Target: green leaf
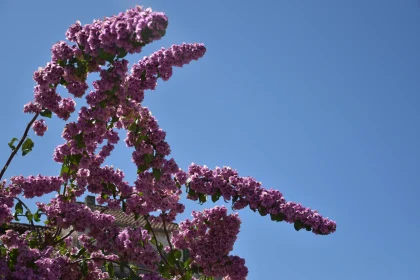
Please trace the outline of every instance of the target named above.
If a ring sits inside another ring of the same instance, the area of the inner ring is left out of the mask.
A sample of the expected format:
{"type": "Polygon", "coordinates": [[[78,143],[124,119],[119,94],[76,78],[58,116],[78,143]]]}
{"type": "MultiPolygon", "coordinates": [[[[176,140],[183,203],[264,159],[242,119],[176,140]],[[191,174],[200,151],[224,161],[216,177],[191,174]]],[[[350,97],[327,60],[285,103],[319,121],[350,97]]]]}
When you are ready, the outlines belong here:
{"type": "Polygon", "coordinates": [[[135,121],[132,123],[131,124],[128,128],[128,130],[133,132],[136,131],[137,127],[136,121],[135,121]]]}
{"type": "Polygon", "coordinates": [[[191,271],[186,271],[183,277],[179,279],[182,280],[188,280],[192,279],[193,275],[193,272],[191,271]]]}
{"type": "Polygon", "coordinates": [[[159,265],[158,270],[160,272],[161,276],[168,278],[169,278],[170,274],[170,270],[171,268],[167,265],[165,263],[161,262],[159,265]]]}
{"type": "Polygon", "coordinates": [[[19,215],[15,212],[13,216],[16,221],[20,221],[20,220],[17,215],[19,215]]]}
{"type": "Polygon", "coordinates": [[[114,275],[114,268],[112,263],[110,262],[108,262],[106,266],[106,270],[109,274],[112,278],[114,275]]]}
{"type": "Polygon", "coordinates": [[[30,210],[27,210],[25,214],[25,215],[30,223],[31,221],[32,223],[33,215],[30,210]]]}
{"type": "Polygon", "coordinates": [[[40,222],[41,221],[40,218],[42,214],[41,215],[38,211],[34,213],[33,218],[36,222],[40,222]]]}
{"type": "Polygon", "coordinates": [[[81,133],[77,135],[73,138],[76,140],[76,144],[77,148],[82,148],[86,147],[84,142],[83,139],[83,133],[81,133]]]}
{"type": "Polygon", "coordinates": [[[57,63],[62,67],[66,66],[66,61],[61,60],[57,60],[57,63]]]}
{"type": "Polygon", "coordinates": [[[0,254],[1,256],[5,256],[7,254],[7,250],[4,246],[3,248],[4,245],[1,244],[0,247],[0,254]]]}
{"type": "Polygon", "coordinates": [[[119,52],[117,58],[122,58],[126,56],[127,55],[127,51],[123,48],[119,48],[119,52]]]}
{"type": "Polygon", "coordinates": [[[83,249],[80,249],[78,253],[75,257],[76,259],[83,255],[86,251],[86,248],[81,248],[83,249]]]}
{"type": "Polygon", "coordinates": [[[298,231],[304,227],[303,223],[299,220],[297,220],[296,222],[295,220],[294,227],[297,232],[298,231]]]}
{"type": "Polygon", "coordinates": [[[14,269],[14,265],[16,264],[18,256],[19,256],[19,252],[17,248],[13,249],[12,249],[9,254],[8,267],[12,270],[14,269]]]}
{"type": "Polygon", "coordinates": [[[190,259],[189,257],[184,263],[184,269],[187,269],[190,265],[192,261],[191,257],[190,259]]]}
{"type": "MultiPolygon", "coordinates": [[[[144,226],[144,230],[145,228],[150,234],[151,230],[151,226],[150,223],[148,223],[144,226]]],[[[152,239],[152,244],[154,241],[154,239],[152,239]]]]}
{"type": "Polygon", "coordinates": [[[82,157],[82,154],[74,154],[76,155],[72,155],[68,156],[69,160],[69,162],[74,164],[77,165],[79,164],[82,157]]]}
{"type": "Polygon", "coordinates": [[[17,214],[23,214],[23,204],[20,202],[18,202],[15,206],[16,215],[17,214]]]}
{"type": "Polygon", "coordinates": [[[154,156],[151,154],[146,154],[143,156],[144,162],[147,164],[145,165],[149,165],[152,161],[154,156]]]}
{"type": "Polygon", "coordinates": [[[40,115],[44,117],[51,118],[52,116],[52,111],[48,109],[43,109],[40,113],[40,115]]]}
{"type": "Polygon", "coordinates": [[[207,200],[207,195],[200,193],[199,196],[199,202],[202,204],[206,202],[207,200]]]}
{"type": "Polygon", "coordinates": [[[80,264],[80,269],[83,275],[87,275],[88,273],[88,266],[86,261],[84,259],[80,264]]]}
{"type": "Polygon", "coordinates": [[[66,86],[69,84],[67,82],[62,76],[59,82],[61,85],[66,86]]]}
{"type": "Polygon", "coordinates": [[[161,242],[158,241],[156,247],[157,245],[157,247],[161,252],[163,250],[163,246],[161,242]]]}
{"type": "Polygon", "coordinates": [[[34,145],[33,141],[29,138],[27,138],[24,142],[22,146],[22,156],[24,156],[30,152],[34,146],[34,145]]]}
{"type": "Polygon", "coordinates": [[[170,265],[171,264],[172,266],[179,261],[182,255],[181,251],[177,250],[172,250],[168,253],[167,258],[168,261],[170,265]]]}
{"type": "Polygon", "coordinates": [[[261,205],[258,209],[258,213],[259,212],[261,216],[266,216],[267,214],[267,213],[266,209],[262,206],[261,205]]]}
{"type": "Polygon", "coordinates": [[[153,168],[153,172],[154,178],[157,180],[155,181],[159,181],[161,177],[162,173],[161,175],[161,170],[156,168],[153,168]]]}
{"type": "Polygon", "coordinates": [[[198,274],[201,272],[199,267],[197,266],[193,266],[191,270],[193,273],[198,274]]]}
{"type": "Polygon", "coordinates": [[[115,116],[114,115],[109,123],[108,122],[107,128],[109,129],[113,127],[114,123],[118,121],[119,119],[119,118],[115,116]]]}
{"type": "Polygon", "coordinates": [[[211,197],[213,202],[214,202],[218,201],[221,195],[219,194],[221,193],[216,193],[218,194],[213,194],[211,197]]]}
{"type": "Polygon", "coordinates": [[[309,225],[305,226],[306,231],[311,231],[312,230],[311,226],[307,226],[309,225]]]}
{"type": "Polygon", "coordinates": [[[284,215],[281,213],[277,214],[270,214],[271,220],[278,222],[280,222],[284,220],[284,215]]]}
{"type": "Polygon", "coordinates": [[[31,239],[29,239],[28,242],[29,247],[33,249],[34,248],[38,245],[37,239],[33,238],[31,239]]]}
{"type": "Polygon", "coordinates": [[[103,51],[102,49],[99,49],[99,56],[100,58],[105,60],[111,63],[111,65],[114,61],[114,57],[116,56],[103,51]]]}
{"type": "Polygon", "coordinates": [[[123,199],[122,204],[122,210],[125,214],[126,210],[126,203],[123,199]]]}
{"type": "Polygon", "coordinates": [[[69,168],[66,164],[63,164],[61,169],[60,176],[63,176],[65,174],[69,174],[70,169],[69,168]]]}
{"type": "Polygon", "coordinates": [[[145,165],[141,165],[139,166],[138,167],[137,174],[141,173],[149,169],[150,167],[145,165]]]}
{"type": "Polygon", "coordinates": [[[174,250],[174,256],[176,260],[182,259],[181,258],[182,254],[181,251],[177,250],[174,250]]]}
{"type": "Polygon", "coordinates": [[[168,263],[172,266],[175,264],[176,260],[174,256],[173,251],[172,251],[168,253],[167,258],[168,263]]]}
{"type": "Polygon", "coordinates": [[[234,195],[236,196],[233,196],[232,200],[232,204],[233,204],[241,197],[238,195],[234,195]]]}
{"type": "Polygon", "coordinates": [[[191,196],[195,196],[196,194],[196,193],[193,189],[189,189],[188,192],[189,195],[191,196]]]}
{"type": "Polygon", "coordinates": [[[8,145],[12,150],[13,151],[17,148],[12,144],[19,139],[15,138],[12,138],[10,142],[9,141],[8,145]]]}

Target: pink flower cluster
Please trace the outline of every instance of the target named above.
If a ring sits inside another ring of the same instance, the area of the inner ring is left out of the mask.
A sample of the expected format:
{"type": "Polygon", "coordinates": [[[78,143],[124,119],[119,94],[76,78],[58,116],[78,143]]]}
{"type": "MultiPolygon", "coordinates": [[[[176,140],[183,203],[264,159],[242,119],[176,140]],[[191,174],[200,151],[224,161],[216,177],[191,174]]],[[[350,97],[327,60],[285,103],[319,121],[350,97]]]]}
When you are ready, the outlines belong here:
{"type": "Polygon", "coordinates": [[[10,178],[10,180],[14,186],[22,189],[25,198],[32,198],[36,196],[39,197],[54,191],[59,191],[61,186],[64,182],[62,178],[58,176],[44,176],[40,175],[34,176],[29,176],[26,178],[22,176],[15,176],[10,178]]]}
{"type": "Polygon", "coordinates": [[[118,252],[120,259],[125,260],[131,263],[140,264],[154,270],[157,268],[157,263],[159,263],[160,259],[155,249],[151,246],[150,242],[151,238],[147,231],[139,227],[135,229],[128,228],[121,230],[115,239],[115,251],[118,252]]]}
{"type": "Polygon", "coordinates": [[[186,64],[188,64],[193,60],[197,60],[205,55],[206,49],[203,44],[188,44],[184,43],[181,45],[173,45],[167,49],[163,48],[149,56],[142,59],[136,64],[134,64],[131,70],[131,75],[126,79],[128,95],[129,96],[138,102],[142,102],[144,95],[144,90],[154,90],[156,86],[157,80],[160,77],[166,81],[172,76],[172,66],[181,67],[186,64]]]}
{"type": "Polygon", "coordinates": [[[6,181],[0,181],[0,225],[4,223],[7,223],[13,220],[13,217],[10,208],[12,208],[14,204],[13,200],[20,192],[20,190],[16,188],[12,187],[6,187],[6,181]]]}
{"type": "Polygon", "coordinates": [[[175,173],[179,171],[179,167],[173,159],[166,160],[164,157],[170,154],[170,149],[169,144],[165,141],[166,133],[158,127],[157,122],[148,109],[137,104],[137,106],[134,105],[130,108],[125,108],[126,112],[131,109],[133,113],[127,114],[138,116],[134,119],[121,118],[124,120],[119,124],[128,130],[125,141],[127,146],[135,148],[132,158],[138,169],[138,176],[131,194],[127,199],[127,213],[133,213],[143,215],[159,210],[163,212],[169,211],[166,217],[169,222],[173,221],[178,213],[182,213],[185,207],[178,202],[180,197],[181,192],[172,177],[175,173]]]}
{"type": "Polygon", "coordinates": [[[208,275],[217,275],[224,278],[222,280],[244,280],[248,274],[248,269],[245,265],[245,260],[237,256],[225,256],[218,262],[212,264],[205,268],[204,272],[208,275]]]}
{"type": "Polygon", "coordinates": [[[41,136],[43,136],[45,132],[47,129],[47,127],[44,120],[40,119],[42,120],[36,120],[33,124],[33,129],[36,135],[41,136]]]}
{"type": "Polygon", "coordinates": [[[299,227],[311,229],[313,233],[326,235],[335,232],[336,226],[335,222],[323,217],[315,211],[304,207],[300,204],[293,202],[287,202],[279,191],[271,189],[267,190],[261,187],[261,183],[250,177],[240,177],[236,171],[228,167],[218,168],[211,170],[206,166],[200,166],[193,163],[188,170],[189,179],[187,185],[192,192],[189,197],[194,200],[198,200],[198,194],[217,196],[223,196],[224,200],[229,200],[233,199],[233,208],[238,210],[248,206],[254,211],[258,210],[263,215],[270,214],[274,220],[283,220],[290,223],[298,223],[299,227]]]}
{"type": "Polygon", "coordinates": [[[65,280],[82,279],[109,279],[108,273],[102,271],[98,263],[91,261],[87,262],[88,269],[86,278],[83,278],[83,274],[78,262],[74,262],[67,256],[62,255],[51,246],[47,246],[43,249],[33,248],[28,244],[34,237],[34,232],[27,232],[23,234],[18,233],[13,230],[7,230],[5,234],[0,237],[2,244],[6,250],[0,252],[0,276],[4,279],[41,279],[52,280],[61,279],[65,280]],[[12,271],[8,266],[8,263],[14,263],[12,271]]]}
{"type": "Polygon", "coordinates": [[[219,277],[229,275],[230,279],[246,279],[247,271],[244,262],[236,261],[237,257],[226,256],[232,250],[238,234],[241,221],[237,214],[233,214],[227,215],[227,209],[224,207],[216,207],[211,209],[207,209],[202,212],[197,212],[193,211],[193,219],[184,221],[179,224],[179,229],[173,233],[171,243],[178,249],[188,249],[193,262],[203,268],[204,275],[219,277]]]}
{"type": "Polygon", "coordinates": [[[165,34],[168,24],[168,20],[165,14],[158,12],[152,12],[151,8],[143,10],[139,5],[136,8],[130,9],[124,13],[120,13],[116,16],[108,17],[103,20],[96,20],[91,24],[81,26],[80,22],[77,22],[68,29],[66,36],[68,40],[77,43],[83,51],[93,57],[101,56],[101,52],[105,52],[114,56],[119,54],[121,49],[126,52],[133,53],[140,53],[141,47],[155,40],[159,39],[165,34]]]}
{"type": "MultiPolygon", "coordinates": [[[[151,9],[142,10],[140,6],[115,16],[106,18],[104,21],[98,20],[83,26],[78,22],[71,26],[66,33],[67,39],[78,44],[71,47],[65,42],[61,41],[52,46],[52,59],[47,65],[34,73],[34,79],[37,84],[34,90],[35,102],[31,102],[25,105],[24,112],[33,113],[40,113],[42,108],[49,109],[62,119],[67,120],[75,109],[75,101],[71,98],[62,98],[56,91],[57,85],[62,84],[76,97],[82,97],[88,86],[85,81],[88,73],[98,71],[100,66],[113,59],[117,56],[124,56],[127,52],[134,53],[141,51],[142,46],[159,39],[165,34],[168,23],[167,18],[163,13],[152,12],[151,9]]],[[[41,135],[39,130],[35,130],[37,135],[41,135]]]]}
{"type": "Polygon", "coordinates": [[[48,205],[41,203],[37,203],[39,209],[43,211],[47,216],[51,226],[58,226],[64,229],[71,227],[75,230],[83,232],[85,229],[89,228],[90,232],[99,232],[114,225],[115,216],[102,214],[98,211],[91,211],[91,209],[79,203],[68,201],[61,195],[56,198],[52,199],[48,205]]]}

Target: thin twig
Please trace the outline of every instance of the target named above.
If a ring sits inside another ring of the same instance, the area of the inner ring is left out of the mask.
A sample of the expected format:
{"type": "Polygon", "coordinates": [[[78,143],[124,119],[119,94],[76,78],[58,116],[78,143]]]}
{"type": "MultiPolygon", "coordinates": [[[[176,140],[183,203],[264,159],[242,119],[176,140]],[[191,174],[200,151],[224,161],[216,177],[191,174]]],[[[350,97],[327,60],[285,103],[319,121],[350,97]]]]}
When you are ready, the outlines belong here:
{"type": "Polygon", "coordinates": [[[156,243],[156,247],[162,259],[168,266],[172,267],[168,262],[161,251],[158,245],[158,243],[160,243],[157,239],[152,227],[147,217],[145,215],[144,218],[146,221],[146,222],[150,228],[152,232],[153,238],[154,238],[156,243]]]}
{"type": "MultiPolygon", "coordinates": [[[[174,249],[172,244],[171,243],[169,236],[169,234],[167,230],[165,220],[165,216],[166,216],[164,212],[162,215],[162,220],[165,234],[169,245],[171,250],[173,250],[174,249]]],[[[176,263],[176,264],[178,268],[178,270],[179,268],[183,277],[184,275],[184,274],[183,270],[179,264],[178,260],[176,263]]]]}
{"type": "Polygon", "coordinates": [[[74,229],[71,230],[64,236],[56,241],[55,244],[57,244],[68,237],[69,236],[74,232],[74,229]]]}
{"type": "Polygon", "coordinates": [[[173,247],[170,241],[169,235],[166,227],[165,219],[165,215],[163,215],[162,218],[164,229],[165,234],[169,245],[171,249],[172,251],[173,249],[173,247]]]}
{"type": "Polygon", "coordinates": [[[20,141],[16,147],[12,152],[2,170],[0,173],[0,180],[1,180],[6,170],[10,164],[16,154],[20,148],[26,138],[30,128],[33,123],[39,115],[39,113],[37,113],[28,124],[20,141]]]}

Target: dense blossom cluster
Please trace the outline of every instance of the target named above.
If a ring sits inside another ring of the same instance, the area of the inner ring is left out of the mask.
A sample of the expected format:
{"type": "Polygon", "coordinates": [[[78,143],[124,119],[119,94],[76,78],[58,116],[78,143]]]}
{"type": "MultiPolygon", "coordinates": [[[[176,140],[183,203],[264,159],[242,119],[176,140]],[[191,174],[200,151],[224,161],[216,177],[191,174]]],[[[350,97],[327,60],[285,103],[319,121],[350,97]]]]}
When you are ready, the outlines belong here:
{"type": "MultiPolygon", "coordinates": [[[[66,121],[76,109],[74,98],[82,98],[88,88],[86,81],[89,73],[98,72],[100,78],[92,83],[93,88],[86,96],[86,106],[80,107],[77,120],[67,123],[62,133],[65,143],[56,147],[53,156],[54,161],[62,164],[60,176],[15,176],[10,178],[10,184],[0,181],[0,224],[8,224],[19,216],[25,216],[34,228],[21,235],[12,229],[0,236],[0,279],[111,279],[115,263],[129,270],[131,275],[146,280],[173,279],[195,279],[194,273],[234,280],[244,280],[248,272],[243,258],[229,255],[239,232],[240,220],[237,214],[228,215],[226,207],[217,207],[199,212],[193,212],[193,219],[181,222],[178,229],[171,233],[165,228],[186,208],[179,202],[182,191],[182,185],[186,186],[187,198],[205,203],[209,194],[214,202],[222,197],[226,201],[232,200],[233,209],[238,210],[247,206],[263,215],[270,214],[273,220],[294,223],[296,229],[305,228],[317,234],[328,234],[335,231],[336,223],[321,216],[316,212],[293,202],[287,202],[279,191],[263,189],[259,182],[249,177],[239,177],[236,171],[227,167],[211,170],[205,166],[191,165],[187,172],[182,171],[173,158],[169,158],[171,151],[166,135],[149,109],[142,105],[145,91],[155,89],[159,78],[166,81],[173,75],[173,67],[181,67],[202,57],[207,52],[203,44],[183,44],[161,49],[135,63],[128,74],[128,60],[124,59],[126,53],[139,53],[144,45],[159,39],[165,34],[169,21],[163,13],[137,7],[83,26],[78,21],[67,30],[66,37],[73,45],[61,40],[51,47],[51,61],[34,73],[34,100],[24,105],[24,112],[36,114],[31,125],[36,135],[43,136],[48,127],[43,119],[35,120],[38,116],[51,117],[52,113],[66,121]],[[132,160],[137,169],[137,178],[131,186],[125,179],[124,171],[103,164],[121,138],[117,130],[126,130],[125,144],[133,149],[132,160]],[[115,217],[90,208],[75,201],[87,191],[97,195],[96,201],[112,209],[119,209],[136,220],[136,227],[122,228],[115,222],[115,217]],[[33,212],[17,197],[22,194],[26,198],[39,197],[53,192],[59,193],[48,203],[37,203],[38,211],[33,212]],[[169,246],[165,247],[157,240],[151,224],[162,223],[169,246]],[[42,232],[34,226],[33,220],[38,221],[41,215],[46,217],[48,226],[42,232]],[[56,90],[61,84],[74,97],[62,97],[56,90]],[[75,240],[71,234],[75,231],[81,234],[76,238],[82,249],[73,246],[75,240]],[[181,261],[181,250],[188,250],[190,259],[181,261]],[[139,217],[147,223],[140,226],[139,217]],[[15,204],[16,213],[11,211],[15,204]]],[[[14,152],[17,148],[13,146],[14,139],[9,145],[14,152]]],[[[28,142],[25,149],[29,150],[33,143],[28,142]]]]}
{"type": "Polygon", "coordinates": [[[56,113],[58,117],[67,120],[75,109],[75,101],[71,98],[63,98],[56,92],[56,87],[60,84],[66,87],[70,93],[77,97],[82,97],[88,87],[86,80],[88,72],[95,72],[100,70],[99,66],[104,64],[118,56],[124,56],[127,52],[132,53],[140,52],[142,47],[147,44],[159,39],[165,34],[168,23],[167,17],[163,13],[153,12],[149,9],[143,10],[140,6],[115,16],[106,18],[102,21],[97,19],[93,23],[82,26],[78,21],[68,29],[66,36],[68,40],[77,44],[72,46],[63,41],[54,44],[52,48],[52,59],[46,66],[35,72],[33,78],[37,84],[34,90],[35,102],[31,102],[25,105],[24,111],[30,113],[39,113],[43,107],[56,113]]]}
{"type": "Polygon", "coordinates": [[[151,269],[156,269],[157,263],[161,260],[156,251],[152,246],[150,242],[151,241],[151,237],[145,229],[139,227],[135,229],[129,228],[120,231],[116,238],[115,243],[115,249],[119,256],[122,260],[126,260],[132,263],[141,264],[151,269]]]}
{"type": "Polygon", "coordinates": [[[228,279],[245,279],[248,272],[243,262],[237,261],[231,263],[231,259],[235,260],[237,257],[226,256],[232,250],[238,234],[241,221],[237,214],[227,215],[227,209],[224,207],[216,207],[211,209],[207,209],[202,212],[192,212],[194,218],[180,223],[179,228],[173,235],[172,242],[177,249],[188,249],[194,262],[204,269],[204,274],[217,277],[229,275],[228,279]]]}
{"type": "Polygon", "coordinates": [[[336,224],[335,222],[323,217],[315,211],[294,202],[287,202],[280,191],[272,189],[268,190],[261,187],[261,183],[250,177],[240,177],[236,171],[228,167],[218,168],[211,170],[206,166],[200,166],[193,163],[188,170],[189,179],[188,180],[188,186],[193,192],[190,198],[196,200],[198,199],[198,194],[202,194],[214,196],[223,196],[224,200],[229,200],[233,199],[233,209],[238,210],[248,206],[254,211],[258,210],[262,215],[271,214],[273,219],[279,219],[291,223],[299,223],[304,227],[312,230],[316,234],[328,234],[333,233],[336,229],[336,224]]]}
{"type": "Polygon", "coordinates": [[[102,214],[98,211],[91,211],[87,206],[74,202],[66,201],[64,197],[60,196],[57,198],[53,198],[48,205],[41,203],[37,203],[39,209],[43,211],[47,216],[51,226],[58,226],[64,229],[71,227],[75,230],[83,232],[85,229],[89,228],[91,232],[96,232],[111,227],[115,219],[112,215],[102,214]]]}
{"type": "Polygon", "coordinates": [[[0,184],[0,224],[7,223],[13,220],[13,217],[10,208],[12,208],[14,204],[14,197],[18,195],[21,191],[15,188],[10,188],[6,187],[6,181],[1,181],[0,184]]]}
{"type": "Polygon", "coordinates": [[[14,185],[22,190],[25,198],[32,198],[36,196],[39,197],[54,191],[59,191],[60,188],[64,181],[61,177],[57,176],[43,176],[41,175],[33,176],[32,175],[26,178],[22,176],[15,176],[10,178],[10,180],[14,185]]]}
{"type": "Polygon", "coordinates": [[[181,45],[174,45],[167,49],[163,48],[150,56],[144,58],[132,66],[132,74],[127,79],[127,83],[128,95],[132,97],[135,101],[141,102],[143,99],[143,94],[144,90],[151,90],[155,89],[157,80],[159,77],[166,81],[171,77],[173,72],[172,67],[176,66],[181,67],[186,64],[187,64],[193,60],[197,60],[203,56],[206,50],[203,44],[188,44],[184,43],[181,45]]]}
{"type": "MultiPolygon", "coordinates": [[[[83,274],[78,263],[72,261],[68,256],[62,255],[51,246],[47,246],[44,248],[31,248],[30,243],[34,238],[33,232],[27,232],[22,235],[13,230],[7,230],[5,234],[0,236],[0,240],[3,244],[4,248],[11,253],[4,255],[1,251],[0,266],[0,275],[2,279],[45,279],[50,280],[61,279],[65,280],[82,279],[83,274]],[[12,268],[7,264],[14,264],[12,268]]],[[[90,268],[87,272],[86,279],[109,279],[109,274],[102,271],[100,266],[93,261],[87,261],[86,265],[90,268]]]]}
{"type": "Polygon", "coordinates": [[[36,135],[41,136],[43,136],[45,132],[47,129],[47,127],[44,120],[40,119],[42,120],[36,120],[33,124],[33,129],[36,135]]]}
{"type": "Polygon", "coordinates": [[[168,23],[168,20],[165,14],[158,12],[154,12],[150,9],[143,9],[139,6],[124,13],[120,13],[116,16],[111,17],[107,17],[103,20],[96,20],[91,24],[81,26],[80,22],[77,22],[68,29],[66,36],[69,41],[75,42],[80,46],[85,53],[93,57],[100,56],[101,51],[114,55],[118,55],[121,49],[127,52],[133,53],[137,53],[141,51],[141,47],[155,40],[159,39],[165,34],[168,23]]]}

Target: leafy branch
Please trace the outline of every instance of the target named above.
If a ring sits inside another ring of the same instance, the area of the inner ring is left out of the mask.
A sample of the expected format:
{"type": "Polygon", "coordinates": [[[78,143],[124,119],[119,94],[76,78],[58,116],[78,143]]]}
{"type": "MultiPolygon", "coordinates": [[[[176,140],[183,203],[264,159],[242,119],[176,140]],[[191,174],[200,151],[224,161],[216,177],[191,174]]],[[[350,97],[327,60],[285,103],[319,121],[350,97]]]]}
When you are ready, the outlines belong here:
{"type": "Polygon", "coordinates": [[[12,149],[13,150],[6,163],[2,169],[0,173],[0,180],[1,180],[5,172],[16,154],[20,148],[24,143],[24,142],[27,143],[24,152],[23,150],[23,155],[26,155],[30,150],[33,146],[33,142],[32,141],[28,142],[25,141],[26,138],[30,128],[39,115],[39,113],[37,113],[28,124],[21,139],[16,147],[13,146],[13,141],[14,143],[15,137],[9,145],[12,149]]]}

